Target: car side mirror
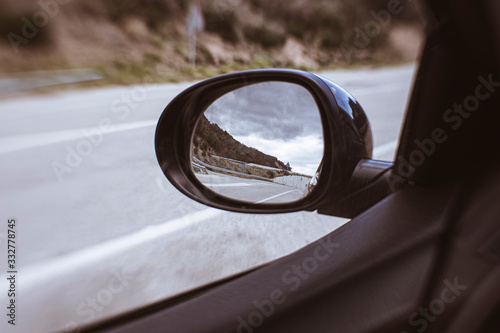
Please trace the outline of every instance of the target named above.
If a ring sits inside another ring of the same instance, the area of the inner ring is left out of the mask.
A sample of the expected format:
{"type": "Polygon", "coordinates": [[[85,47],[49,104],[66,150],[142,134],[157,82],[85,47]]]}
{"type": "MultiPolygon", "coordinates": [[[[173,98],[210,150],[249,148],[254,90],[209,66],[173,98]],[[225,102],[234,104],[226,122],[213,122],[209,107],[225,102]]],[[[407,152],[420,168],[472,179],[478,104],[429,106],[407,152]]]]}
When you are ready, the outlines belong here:
{"type": "Polygon", "coordinates": [[[253,213],[279,213],[303,210],[318,210],[329,214],[350,217],[360,211],[362,205],[346,203],[345,199],[360,189],[353,188],[353,183],[366,185],[367,181],[353,175],[354,170],[362,170],[363,177],[374,178],[391,168],[388,164],[370,163],[373,147],[371,130],[366,115],[358,102],[343,88],[317,75],[303,71],[273,69],[245,71],[223,75],[198,83],[181,93],[166,107],[159,120],[156,131],[155,145],[158,162],[165,175],[175,187],[190,198],[210,206],[231,211],[253,213]],[[371,166],[359,168],[367,163],[371,166]]]}
{"type": "Polygon", "coordinates": [[[192,143],[192,166],[196,177],[202,184],[220,195],[250,203],[278,203],[295,202],[309,194],[308,186],[314,183],[314,175],[319,172],[324,146],[323,134],[319,110],[313,96],[307,89],[294,83],[275,81],[269,81],[245,86],[225,94],[213,102],[198,119],[194,132],[192,143]]]}

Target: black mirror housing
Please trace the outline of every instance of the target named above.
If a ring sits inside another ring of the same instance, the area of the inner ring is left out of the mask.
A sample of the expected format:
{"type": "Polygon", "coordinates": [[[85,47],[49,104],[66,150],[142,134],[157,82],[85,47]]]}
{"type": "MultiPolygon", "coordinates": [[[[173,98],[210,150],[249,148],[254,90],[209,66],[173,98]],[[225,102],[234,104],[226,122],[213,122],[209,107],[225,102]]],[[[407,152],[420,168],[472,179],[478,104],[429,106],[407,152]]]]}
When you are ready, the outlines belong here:
{"type": "Polygon", "coordinates": [[[312,211],[342,200],[354,170],[360,161],[372,158],[373,145],[371,129],[367,117],[358,102],[341,87],[317,75],[303,71],[279,69],[266,69],[239,72],[223,75],[206,80],[192,86],[177,96],[164,110],[157,125],[155,137],[155,146],[158,162],[164,174],[175,187],[189,197],[199,202],[213,207],[237,212],[254,213],[280,213],[304,210],[312,211]],[[317,184],[309,195],[297,201],[289,203],[263,204],[244,202],[220,195],[201,184],[194,174],[191,167],[191,145],[197,121],[208,107],[220,97],[234,90],[250,85],[270,81],[275,81],[293,83],[301,86],[308,90],[313,97],[318,107],[323,128],[324,154],[321,173],[317,184]]]}

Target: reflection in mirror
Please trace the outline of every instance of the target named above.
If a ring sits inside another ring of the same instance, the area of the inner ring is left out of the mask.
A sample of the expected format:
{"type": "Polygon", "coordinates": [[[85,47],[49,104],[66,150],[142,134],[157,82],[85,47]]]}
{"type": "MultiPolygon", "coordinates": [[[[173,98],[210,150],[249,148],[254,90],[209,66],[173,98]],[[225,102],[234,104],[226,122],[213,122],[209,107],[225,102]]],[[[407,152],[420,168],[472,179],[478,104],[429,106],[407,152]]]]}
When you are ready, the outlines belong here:
{"type": "Polygon", "coordinates": [[[320,115],[316,102],[308,90],[301,86],[291,83],[272,81],[255,84],[238,89],[223,96],[210,105],[198,121],[193,138],[192,147],[192,169],[201,183],[219,194],[230,198],[253,203],[284,203],[297,201],[311,193],[318,180],[324,148],[323,135],[320,115]]]}

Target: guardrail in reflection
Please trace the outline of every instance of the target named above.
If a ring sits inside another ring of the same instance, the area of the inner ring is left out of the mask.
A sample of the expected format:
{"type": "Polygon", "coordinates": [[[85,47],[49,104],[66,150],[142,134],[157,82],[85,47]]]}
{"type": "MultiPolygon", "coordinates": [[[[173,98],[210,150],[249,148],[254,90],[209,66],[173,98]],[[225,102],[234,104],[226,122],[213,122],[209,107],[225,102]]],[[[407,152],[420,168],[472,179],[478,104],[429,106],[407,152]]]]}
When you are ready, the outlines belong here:
{"type": "Polygon", "coordinates": [[[221,172],[233,174],[246,177],[246,178],[257,179],[267,181],[272,181],[272,179],[243,173],[218,167],[210,165],[206,163],[205,163],[193,156],[193,160],[198,164],[203,166],[208,169],[216,171],[221,171],[221,172]]]}

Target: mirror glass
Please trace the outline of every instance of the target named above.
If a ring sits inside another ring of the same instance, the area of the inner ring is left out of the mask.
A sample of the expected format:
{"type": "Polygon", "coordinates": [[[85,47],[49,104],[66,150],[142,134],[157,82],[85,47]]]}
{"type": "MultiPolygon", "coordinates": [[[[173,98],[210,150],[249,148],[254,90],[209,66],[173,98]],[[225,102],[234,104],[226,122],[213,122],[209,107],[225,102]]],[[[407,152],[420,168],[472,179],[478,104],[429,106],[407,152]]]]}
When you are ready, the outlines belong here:
{"type": "Polygon", "coordinates": [[[254,203],[270,204],[294,202],[308,195],[316,185],[319,175],[324,146],[322,126],[318,107],[311,93],[300,85],[284,82],[273,81],[246,86],[225,94],[208,107],[197,123],[191,147],[192,165],[193,172],[202,184],[221,195],[234,199],[254,203]]]}

